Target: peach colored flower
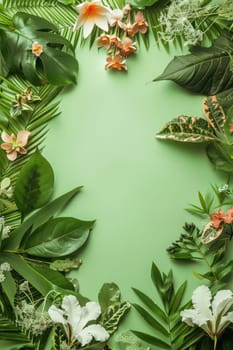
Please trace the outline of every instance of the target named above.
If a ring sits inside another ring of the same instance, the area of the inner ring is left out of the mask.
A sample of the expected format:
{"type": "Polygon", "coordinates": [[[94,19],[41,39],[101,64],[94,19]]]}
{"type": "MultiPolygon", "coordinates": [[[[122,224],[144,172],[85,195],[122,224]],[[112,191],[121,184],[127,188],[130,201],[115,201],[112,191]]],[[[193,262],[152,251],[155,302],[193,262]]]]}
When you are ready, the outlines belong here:
{"type": "Polygon", "coordinates": [[[135,25],[137,32],[139,32],[143,34],[145,34],[147,32],[148,28],[148,24],[145,19],[142,12],[140,11],[138,11],[135,15],[135,25]]]}
{"type": "Polygon", "coordinates": [[[129,23],[126,24],[122,22],[119,22],[118,24],[121,29],[123,30],[128,34],[126,35],[134,36],[137,32],[138,31],[136,23],[133,24],[129,23]]]}
{"type": "Polygon", "coordinates": [[[32,48],[32,54],[38,57],[43,53],[43,47],[39,42],[35,41],[34,43],[33,41],[32,48]]]}
{"type": "Polygon", "coordinates": [[[121,48],[122,44],[121,39],[118,37],[114,35],[112,36],[111,37],[111,45],[115,46],[116,47],[121,48]]]}
{"type": "Polygon", "coordinates": [[[126,56],[126,57],[130,55],[136,51],[137,49],[137,48],[131,39],[127,37],[126,36],[122,43],[121,50],[121,54],[122,56],[126,56]]]}
{"type": "Polygon", "coordinates": [[[233,124],[229,124],[229,129],[230,133],[233,133],[233,124]]]}
{"type": "Polygon", "coordinates": [[[124,58],[121,55],[117,54],[114,56],[108,56],[106,60],[107,62],[105,66],[105,67],[106,70],[110,69],[123,70],[127,71],[127,66],[126,66],[124,58]]]}
{"type": "Polygon", "coordinates": [[[214,213],[210,215],[211,221],[214,228],[218,229],[220,225],[224,220],[223,221],[224,215],[224,213],[220,208],[217,213],[214,213]]]}
{"type": "Polygon", "coordinates": [[[230,208],[227,212],[225,216],[223,218],[224,223],[228,223],[229,224],[233,222],[233,208],[230,208]]]}
{"type": "Polygon", "coordinates": [[[111,44],[111,36],[106,34],[101,34],[100,37],[98,37],[96,41],[98,47],[104,47],[107,51],[110,48],[111,44]]]}
{"type": "Polygon", "coordinates": [[[13,133],[9,136],[4,130],[1,134],[1,138],[5,142],[1,144],[1,148],[6,151],[7,155],[7,158],[12,161],[14,161],[17,157],[18,153],[21,154],[26,154],[27,150],[23,147],[26,146],[28,142],[28,138],[31,133],[26,130],[22,130],[18,132],[17,136],[16,137],[13,133]]]}
{"type": "Polygon", "coordinates": [[[123,8],[122,10],[124,14],[125,13],[127,14],[131,11],[131,7],[130,4],[126,4],[123,8]]]}
{"type": "Polygon", "coordinates": [[[122,10],[118,9],[113,9],[115,10],[112,10],[111,16],[109,18],[109,23],[111,27],[113,27],[117,25],[122,20],[124,15],[122,10]]]}
{"type": "Polygon", "coordinates": [[[85,2],[76,6],[77,12],[78,10],[79,15],[74,25],[73,31],[74,29],[74,31],[83,26],[83,34],[84,38],[87,38],[93,29],[95,24],[96,25],[101,29],[105,31],[108,31],[108,22],[112,12],[110,8],[103,6],[99,0],[96,0],[92,2],[85,2]]]}

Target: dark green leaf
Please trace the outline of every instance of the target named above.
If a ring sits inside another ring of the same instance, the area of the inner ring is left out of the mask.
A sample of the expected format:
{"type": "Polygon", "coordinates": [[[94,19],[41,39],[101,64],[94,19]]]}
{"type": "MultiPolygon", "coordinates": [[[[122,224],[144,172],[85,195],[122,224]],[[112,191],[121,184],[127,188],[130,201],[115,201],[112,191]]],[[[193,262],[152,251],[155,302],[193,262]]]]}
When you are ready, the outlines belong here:
{"type": "Polygon", "coordinates": [[[207,153],[208,157],[213,164],[216,170],[219,170],[223,171],[227,173],[233,173],[233,153],[232,146],[230,146],[223,144],[216,143],[212,143],[207,146],[207,153]]]}
{"type": "Polygon", "coordinates": [[[73,218],[56,218],[50,220],[46,223],[39,227],[34,231],[32,233],[26,241],[23,248],[25,252],[31,255],[39,257],[46,257],[53,258],[65,256],[69,255],[73,253],[79,249],[86,241],[89,235],[90,229],[93,227],[94,221],[83,221],[73,218]]]}
{"type": "Polygon", "coordinates": [[[58,34],[57,27],[43,18],[21,12],[17,12],[12,19],[15,27],[15,31],[5,31],[2,53],[4,58],[7,63],[9,68],[12,73],[18,72],[16,73],[24,74],[25,78],[35,85],[40,85],[47,81],[52,84],[59,85],[71,84],[76,83],[76,77],[78,69],[78,63],[74,56],[74,52],[70,42],[58,34]],[[35,42],[42,46],[42,52],[38,55],[33,54],[32,50],[32,46],[35,42]]]}
{"type": "Polygon", "coordinates": [[[101,307],[102,313],[111,305],[120,301],[121,294],[118,286],[114,283],[105,283],[101,288],[101,289],[98,296],[98,300],[101,307]]]}
{"type": "Polygon", "coordinates": [[[232,33],[223,33],[210,48],[200,47],[193,47],[191,50],[191,54],[176,57],[170,62],[161,75],[153,81],[166,80],[171,80],[191,91],[208,95],[214,95],[222,91],[229,89],[233,87],[233,77],[230,65],[233,48],[232,33]]]}
{"type": "Polygon", "coordinates": [[[161,0],[129,0],[129,4],[130,4],[139,9],[144,9],[145,7],[149,7],[155,4],[161,0]]]}
{"type": "Polygon", "coordinates": [[[166,349],[170,350],[171,349],[170,344],[166,343],[166,342],[161,340],[161,339],[155,337],[142,332],[137,332],[139,331],[132,330],[132,331],[137,337],[146,342],[152,345],[158,346],[161,349],[166,349]]]}
{"type": "Polygon", "coordinates": [[[223,108],[227,108],[226,109],[233,106],[233,88],[226,90],[216,95],[217,99],[223,108]]]}
{"type": "Polygon", "coordinates": [[[17,289],[15,281],[11,274],[11,272],[6,272],[4,273],[6,278],[5,279],[1,284],[3,290],[7,296],[8,299],[10,303],[12,308],[14,309],[15,305],[15,296],[17,289]]]}
{"type": "Polygon", "coordinates": [[[216,132],[224,133],[224,128],[227,119],[222,107],[219,103],[216,97],[217,96],[209,96],[204,99],[203,107],[205,114],[205,116],[208,122],[215,131],[216,132]]]}
{"type": "Polygon", "coordinates": [[[60,212],[73,198],[75,196],[79,193],[82,187],[78,187],[59,197],[51,202],[31,216],[31,217],[24,222],[15,230],[11,232],[11,237],[3,241],[5,249],[18,249],[23,238],[26,233],[31,229],[36,230],[39,226],[48,221],[48,219],[52,217],[56,214],[60,212]]]}
{"type": "Polygon", "coordinates": [[[171,312],[172,314],[178,311],[181,305],[183,299],[184,293],[186,289],[187,283],[187,281],[185,281],[179,288],[175,294],[175,295],[172,301],[171,308],[171,312]]]}
{"type": "Polygon", "coordinates": [[[202,118],[196,117],[180,116],[174,119],[166,124],[157,134],[156,137],[162,139],[168,139],[181,142],[191,142],[198,143],[217,140],[217,138],[213,131],[209,126],[207,121],[202,118]]]}
{"type": "Polygon", "coordinates": [[[52,168],[48,161],[42,156],[38,150],[37,150],[26,163],[22,168],[18,177],[15,188],[15,199],[17,206],[24,216],[28,214],[32,211],[45,205],[49,200],[53,191],[54,181],[54,176],[52,168]]]}

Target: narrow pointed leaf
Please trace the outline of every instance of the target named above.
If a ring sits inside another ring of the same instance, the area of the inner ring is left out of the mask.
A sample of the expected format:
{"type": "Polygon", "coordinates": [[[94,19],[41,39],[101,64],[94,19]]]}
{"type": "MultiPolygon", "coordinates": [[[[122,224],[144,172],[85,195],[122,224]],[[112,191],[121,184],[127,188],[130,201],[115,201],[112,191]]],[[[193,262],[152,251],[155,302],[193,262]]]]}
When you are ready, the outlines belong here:
{"type": "Polygon", "coordinates": [[[170,344],[169,344],[162,340],[156,337],[149,335],[145,333],[133,330],[132,331],[137,337],[146,342],[152,345],[159,347],[159,349],[165,349],[170,350],[171,348],[170,344]]]}
{"type": "Polygon", "coordinates": [[[172,301],[171,308],[171,312],[172,314],[178,311],[181,305],[181,303],[183,299],[184,293],[186,289],[187,285],[187,281],[185,281],[179,288],[175,294],[174,299],[172,301]]]}

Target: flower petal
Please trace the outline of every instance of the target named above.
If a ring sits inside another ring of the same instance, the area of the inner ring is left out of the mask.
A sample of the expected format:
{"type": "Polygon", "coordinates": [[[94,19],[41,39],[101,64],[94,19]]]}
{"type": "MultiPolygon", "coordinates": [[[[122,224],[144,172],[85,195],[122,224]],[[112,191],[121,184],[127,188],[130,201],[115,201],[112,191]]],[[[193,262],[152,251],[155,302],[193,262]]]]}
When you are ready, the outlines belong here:
{"type": "Polygon", "coordinates": [[[62,310],[58,308],[54,305],[53,305],[48,309],[48,313],[53,322],[56,323],[66,324],[67,323],[64,317],[63,318],[63,314],[64,314],[62,310]]]}
{"type": "Polygon", "coordinates": [[[211,293],[208,287],[203,285],[198,287],[194,290],[192,297],[192,301],[194,308],[197,312],[199,315],[199,324],[203,324],[208,320],[212,320],[213,317],[210,309],[211,301],[211,297],[212,299],[211,293]]]}
{"type": "Polygon", "coordinates": [[[83,35],[84,39],[88,37],[92,31],[95,23],[91,20],[87,20],[83,25],[83,35]]]}
{"type": "Polygon", "coordinates": [[[2,140],[7,143],[11,143],[15,141],[16,138],[14,134],[9,135],[4,131],[2,131],[1,136],[2,140]]]}
{"type": "Polygon", "coordinates": [[[20,145],[22,147],[26,145],[28,141],[29,135],[32,133],[26,130],[22,130],[18,132],[16,141],[18,145],[20,145]]]}
{"type": "Polygon", "coordinates": [[[92,340],[93,337],[96,341],[100,341],[102,342],[106,341],[109,337],[109,335],[107,331],[100,325],[90,325],[82,330],[77,336],[77,338],[80,342],[82,346],[89,344],[92,340]]]}
{"type": "Polygon", "coordinates": [[[95,302],[88,302],[83,308],[82,306],[80,321],[76,330],[77,334],[78,332],[79,334],[89,321],[95,320],[99,317],[101,313],[101,309],[99,304],[95,302]]]}
{"type": "Polygon", "coordinates": [[[229,309],[233,303],[233,295],[231,290],[221,290],[217,292],[213,300],[212,305],[212,309],[214,317],[217,318],[218,314],[224,315],[229,309]]]}
{"type": "Polygon", "coordinates": [[[13,152],[7,153],[7,158],[12,161],[13,161],[17,158],[17,154],[16,150],[11,151],[13,152]]]}
{"type": "Polygon", "coordinates": [[[72,295],[69,295],[64,297],[62,303],[62,307],[64,310],[67,317],[67,321],[71,326],[73,331],[75,331],[77,328],[80,321],[82,310],[81,306],[80,306],[78,301],[76,297],[72,295]]]}
{"type": "Polygon", "coordinates": [[[182,322],[184,322],[188,324],[189,326],[193,326],[195,324],[199,324],[198,317],[198,312],[197,314],[196,310],[192,309],[186,309],[182,311],[181,311],[180,315],[182,318],[182,322]]]}
{"type": "Polygon", "coordinates": [[[95,21],[95,23],[98,27],[104,31],[108,31],[108,22],[106,17],[104,16],[99,16],[101,17],[97,17],[95,21]]]}
{"type": "Polygon", "coordinates": [[[233,323],[233,311],[232,311],[230,312],[226,315],[222,317],[221,318],[220,324],[218,325],[217,332],[216,332],[218,336],[227,326],[231,323],[233,323]]]}

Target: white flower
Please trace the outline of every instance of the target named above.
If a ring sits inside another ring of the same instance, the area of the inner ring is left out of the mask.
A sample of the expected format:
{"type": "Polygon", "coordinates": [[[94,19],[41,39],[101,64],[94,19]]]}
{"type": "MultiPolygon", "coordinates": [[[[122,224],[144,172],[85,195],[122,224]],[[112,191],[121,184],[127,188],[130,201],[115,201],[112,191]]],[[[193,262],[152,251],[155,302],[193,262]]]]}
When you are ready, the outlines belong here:
{"type": "Polygon", "coordinates": [[[4,282],[6,278],[4,273],[2,273],[4,272],[0,270],[0,283],[4,282]]]}
{"type": "Polygon", "coordinates": [[[93,338],[97,341],[105,342],[109,337],[109,335],[105,329],[105,328],[97,324],[93,324],[86,326],[89,321],[96,320],[100,316],[101,312],[100,305],[95,302],[88,302],[85,306],[81,307],[76,297],[72,295],[69,295],[64,297],[62,302],[61,309],[53,305],[49,308],[48,313],[53,322],[62,324],[66,333],[68,340],[69,344],[74,344],[77,340],[83,347],[91,342],[93,338]]]}
{"type": "Polygon", "coordinates": [[[79,4],[76,8],[79,13],[79,15],[76,21],[73,29],[74,31],[82,26],[83,26],[83,34],[84,38],[87,38],[89,34],[90,34],[94,27],[94,25],[96,25],[101,29],[105,31],[108,31],[108,24],[109,18],[111,14],[111,9],[107,7],[102,5],[100,1],[96,0],[91,2],[86,2],[79,4]]]}
{"type": "Polygon", "coordinates": [[[222,290],[218,291],[213,299],[212,304],[211,303],[212,296],[210,291],[208,287],[202,285],[195,289],[192,296],[193,309],[186,309],[181,312],[182,321],[186,323],[191,326],[196,325],[200,327],[213,339],[219,336],[228,325],[233,322],[233,311],[227,312],[233,304],[233,293],[229,290],[222,290]]]}
{"type": "Polygon", "coordinates": [[[9,237],[10,228],[9,226],[5,226],[5,222],[4,217],[0,217],[0,234],[3,240],[4,239],[5,239],[9,237]]]}
{"type": "Polygon", "coordinates": [[[7,262],[5,262],[0,265],[0,270],[4,272],[8,272],[12,270],[10,264],[7,262]]]}

